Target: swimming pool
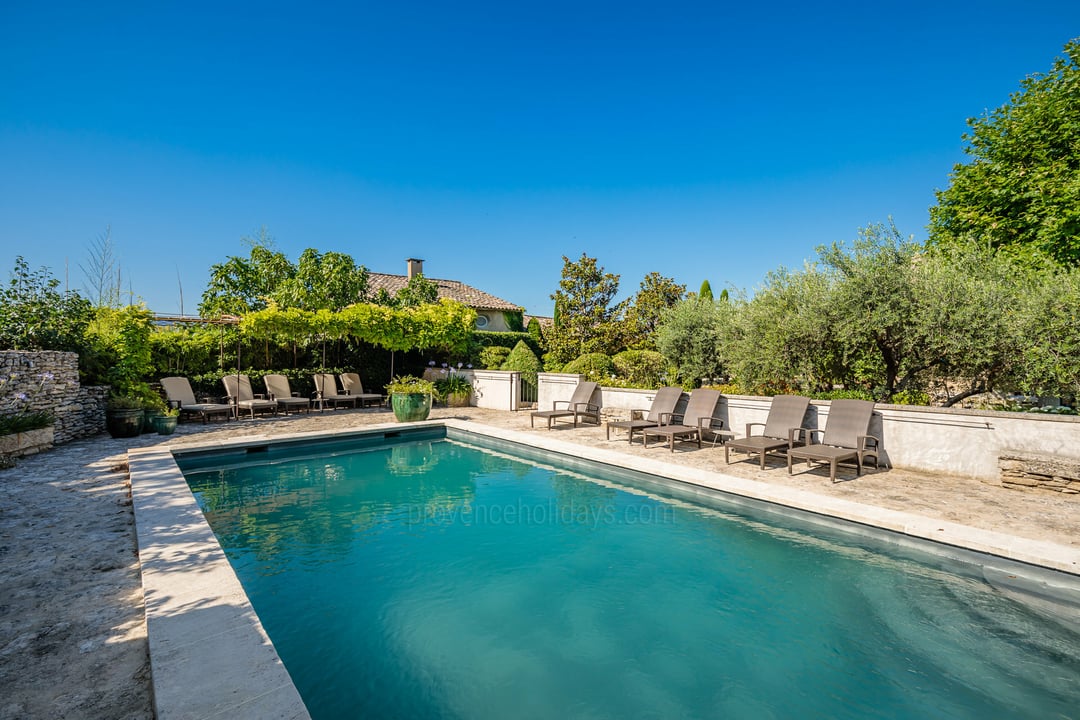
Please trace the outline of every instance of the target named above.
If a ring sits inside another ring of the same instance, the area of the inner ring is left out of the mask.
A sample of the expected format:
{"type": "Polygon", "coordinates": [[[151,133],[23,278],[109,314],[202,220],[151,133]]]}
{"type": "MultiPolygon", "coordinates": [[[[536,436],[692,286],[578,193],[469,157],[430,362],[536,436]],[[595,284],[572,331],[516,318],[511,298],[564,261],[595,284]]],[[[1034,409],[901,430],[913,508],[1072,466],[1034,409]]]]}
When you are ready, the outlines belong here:
{"type": "Polygon", "coordinates": [[[533,452],[527,462],[480,438],[449,440],[436,431],[418,440],[351,439],[310,448],[262,446],[227,455],[196,455],[180,460],[193,489],[313,717],[955,717],[1069,717],[1080,704],[1080,639],[1075,633],[994,591],[980,578],[949,572],[956,561],[869,539],[867,535],[777,516],[611,467],[591,478],[580,463],[533,452]]]}

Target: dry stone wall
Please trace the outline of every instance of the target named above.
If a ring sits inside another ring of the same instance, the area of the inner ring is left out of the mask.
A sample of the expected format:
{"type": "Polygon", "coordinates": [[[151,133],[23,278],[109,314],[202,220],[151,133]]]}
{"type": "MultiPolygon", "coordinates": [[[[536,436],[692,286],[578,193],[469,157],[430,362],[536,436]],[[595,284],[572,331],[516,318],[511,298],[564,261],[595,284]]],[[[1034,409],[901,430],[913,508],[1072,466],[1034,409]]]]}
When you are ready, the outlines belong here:
{"type": "Polygon", "coordinates": [[[1080,460],[1012,451],[1004,451],[999,458],[1000,482],[1003,486],[1023,489],[1036,488],[1070,494],[1080,494],[1080,460]]]}
{"type": "Polygon", "coordinates": [[[51,413],[55,418],[55,443],[60,444],[78,438],[104,433],[104,411],[108,387],[82,387],[79,381],[77,353],[54,351],[26,351],[4,350],[0,353],[0,413],[7,414],[23,411],[41,411],[51,413]]]}

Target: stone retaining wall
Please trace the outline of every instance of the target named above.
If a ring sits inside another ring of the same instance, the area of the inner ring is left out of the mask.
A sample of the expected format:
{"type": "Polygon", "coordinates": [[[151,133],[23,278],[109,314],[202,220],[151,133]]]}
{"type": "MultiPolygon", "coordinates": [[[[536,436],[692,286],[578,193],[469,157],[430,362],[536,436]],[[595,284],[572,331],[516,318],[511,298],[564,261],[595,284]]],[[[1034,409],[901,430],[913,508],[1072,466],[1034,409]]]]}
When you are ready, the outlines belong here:
{"type": "Polygon", "coordinates": [[[1024,489],[1035,488],[1049,490],[1069,494],[1080,494],[1080,460],[1012,451],[1004,451],[999,458],[1000,482],[1003,486],[1024,489]]]}
{"type": "Polygon", "coordinates": [[[60,444],[75,439],[94,435],[104,432],[104,411],[108,387],[81,387],[78,372],[78,357],[77,353],[54,351],[27,351],[1,350],[0,355],[0,413],[7,414],[23,411],[41,411],[51,413],[56,419],[54,427],[55,443],[60,444]]]}

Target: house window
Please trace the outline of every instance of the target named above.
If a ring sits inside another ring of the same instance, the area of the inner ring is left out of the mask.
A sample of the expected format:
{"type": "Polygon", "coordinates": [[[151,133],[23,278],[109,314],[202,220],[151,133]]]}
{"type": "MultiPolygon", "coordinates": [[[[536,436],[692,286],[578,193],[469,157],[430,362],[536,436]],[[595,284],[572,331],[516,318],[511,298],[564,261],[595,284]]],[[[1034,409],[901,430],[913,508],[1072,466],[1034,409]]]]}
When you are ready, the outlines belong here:
{"type": "Polygon", "coordinates": [[[476,318],[475,325],[478,329],[486,328],[489,322],[489,318],[483,314],[478,314],[476,318]]]}

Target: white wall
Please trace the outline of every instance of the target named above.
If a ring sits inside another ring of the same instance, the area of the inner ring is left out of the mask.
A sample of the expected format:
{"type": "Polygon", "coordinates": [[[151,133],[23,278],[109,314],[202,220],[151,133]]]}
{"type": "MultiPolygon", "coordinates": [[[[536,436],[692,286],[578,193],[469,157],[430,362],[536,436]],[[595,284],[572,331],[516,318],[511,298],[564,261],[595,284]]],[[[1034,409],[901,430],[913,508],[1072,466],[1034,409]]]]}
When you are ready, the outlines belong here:
{"type": "MultiPolygon", "coordinates": [[[[869,432],[882,440],[882,461],[894,467],[926,472],[937,472],[995,480],[999,477],[998,456],[1008,450],[1080,459],[1080,416],[1061,416],[878,404],[869,432]]],[[[765,422],[772,398],[725,395],[721,398],[719,418],[740,437],[744,435],[747,422],[765,422]]],[[[540,373],[540,409],[550,409],[552,399],[569,399],[579,378],[575,375],[540,373]]],[[[649,409],[655,391],[602,388],[603,407],[623,409],[649,409]]],[[[810,428],[824,428],[830,403],[812,400],[806,423],[810,428]]]]}
{"type": "Polygon", "coordinates": [[[477,407],[510,411],[515,411],[519,408],[520,400],[520,372],[512,371],[486,370],[473,370],[472,375],[473,392],[471,404],[477,407]]]}

